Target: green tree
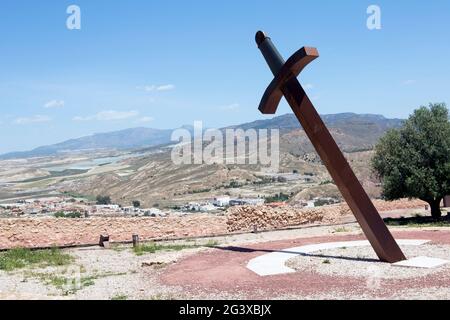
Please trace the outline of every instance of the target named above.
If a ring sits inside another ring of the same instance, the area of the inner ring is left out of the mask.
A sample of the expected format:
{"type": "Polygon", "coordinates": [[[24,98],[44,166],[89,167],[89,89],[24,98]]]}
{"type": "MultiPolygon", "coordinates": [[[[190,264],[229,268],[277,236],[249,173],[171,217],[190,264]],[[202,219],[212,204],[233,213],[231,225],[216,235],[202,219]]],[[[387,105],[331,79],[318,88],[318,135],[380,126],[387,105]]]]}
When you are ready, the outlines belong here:
{"type": "Polygon", "coordinates": [[[70,212],[66,213],[62,211],[59,211],[54,214],[54,216],[57,218],[81,218],[81,213],[79,212],[70,212]]]}
{"type": "Polygon", "coordinates": [[[138,208],[142,205],[141,204],[140,201],[136,200],[132,201],[132,203],[133,207],[138,208]]]}
{"type": "Polygon", "coordinates": [[[107,196],[99,195],[96,197],[96,201],[98,205],[107,205],[111,204],[111,200],[110,196],[107,196]]]}
{"type": "Polygon", "coordinates": [[[445,104],[430,104],[429,108],[420,106],[405,122],[401,128],[388,131],[375,148],[375,154],[372,160],[372,166],[383,182],[383,197],[388,200],[393,200],[405,197],[418,198],[430,204],[432,217],[437,218],[441,217],[440,203],[444,196],[450,193],[450,128],[449,113],[445,104]]]}

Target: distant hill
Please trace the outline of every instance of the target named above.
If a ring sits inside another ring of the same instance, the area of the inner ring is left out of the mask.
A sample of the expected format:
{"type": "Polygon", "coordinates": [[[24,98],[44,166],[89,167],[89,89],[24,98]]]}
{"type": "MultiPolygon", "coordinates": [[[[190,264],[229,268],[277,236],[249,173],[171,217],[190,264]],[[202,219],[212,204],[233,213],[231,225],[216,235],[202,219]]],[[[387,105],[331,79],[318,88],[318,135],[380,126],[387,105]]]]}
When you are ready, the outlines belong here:
{"type": "MultiPolygon", "coordinates": [[[[404,120],[400,119],[388,119],[381,115],[367,114],[341,113],[337,114],[320,115],[323,120],[340,146],[346,151],[351,151],[369,148],[376,144],[379,138],[385,134],[387,130],[400,127],[404,120]]],[[[279,128],[282,136],[281,145],[283,150],[296,154],[313,151],[312,146],[301,127],[297,119],[294,114],[288,114],[265,120],[261,120],[229,127],[229,128],[256,129],[272,129],[279,128]],[[296,153],[295,149],[301,151],[296,153]]]]}
{"type": "Polygon", "coordinates": [[[163,130],[139,127],[140,128],[135,128],[105,133],[100,133],[76,139],[69,140],[53,145],[39,147],[30,151],[8,153],[0,156],[0,159],[22,158],[53,155],[62,152],[90,149],[124,149],[158,145],[168,143],[172,132],[172,130],[163,130]]]}
{"type": "Polygon", "coordinates": [[[340,129],[347,134],[356,135],[359,137],[368,135],[373,136],[376,140],[388,130],[394,128],[400,127],[404,121],[403,119],[388,119],[381,115],[365,114],[344,113],[340,114],[331,114],[322,116],[326,124],[331,128],[340,129]]]}
{"type": "MultiPolygon", "coordinates": [[[[390,119],[381,115],[369,114],[343,113],[333,114],[321,115],[322,118],[327,125],[327,126],[336,128],[337,127],[344,128],[350,126],[362,126],[366,125],[378,127],[383,130],[400,126],[404,120],[400,119],[390,119]]],[[[238,128],[247,129],[252,128],[256,129],[269,128],[277,128],[288,131],[301,128],[300,124],[294,114],[287,114],[266,120],[260,120],[228,127],[231,128],[238,128]]]]}
{"type": "Polygon", "coordinates": [[[235,128],[240,128],[245,130],[252,129],[279,129],[283,132],[288,132],[292,130],[300,129],[301,127],[297,119],[294,114],[287,114],[278,116],[271,119],[263,120],[259,120],[251,122],[227,127],[232,129],[235,128]]]}
{"type": "MultiPolygon", "coordinates": [[[[125,149],[151,147],[166,144],[171,142],[170,138],[173,130],[169,129],[165,130],[140,127],[105,133],[100,133],[76,139],[68,140],[57,144],[39,147],[30,151],[18,152],[14,152],[0,155],[0,159],[22,158],[53,155],[62,152],[66,152],[90,149],[125,149]]],[[[352,148],[364,147],[375,144],[378,139],[389,129],[398,127],[402,124],[403,120],[399,119],[388,119],[381,115],[365,114],[343,113],[339,114],[322,115],[324,121],[333,133],[339,134],[343,140],[343,145],[347,140],[352,148]]],[[[278,128],[284,134],[301,130],[298,120],[293,114],[287,114],[266,120],[260,120],[229,127],[227,128],[258,129],[271,129],[278,128]]],[[[191,129],[188,125],[184,127],[191,129]]]]}

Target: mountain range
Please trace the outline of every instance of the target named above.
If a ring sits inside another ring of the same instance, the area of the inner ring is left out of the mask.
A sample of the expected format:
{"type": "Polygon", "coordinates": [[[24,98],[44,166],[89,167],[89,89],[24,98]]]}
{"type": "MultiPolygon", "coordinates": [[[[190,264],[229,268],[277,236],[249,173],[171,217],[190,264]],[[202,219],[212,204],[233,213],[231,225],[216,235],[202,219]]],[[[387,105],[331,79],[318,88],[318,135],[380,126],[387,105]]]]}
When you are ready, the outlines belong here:
{"type": "MultiPolygon", "coordinates": [[[[39,147],[29,151],[12,152],[0,155],[0,159],[28,158],[31,157],[54,155],[63,152],[68,152],[91,149],[116,149],[120,150],[151,147],[171,143],[171,137],[172,129],[158,129],[139,127],[117,131],[95,134],[75,139],[71,139],[60,143],[39,147]]],[[[381,115],[367,114],[342,113],[334,114],[322,115],[322,118],[328,127],[333,131],[348,137],[347,140],[352,140],[351,145],[358,147],[364,147],[372,145],[389,129],[399,127],[403,121],[402,119],[388,119],[381,115]]],[[[259,120],[228,127],[226,128],[257,129],[280,129],[281,134],[302,129],[294,114],[286,114],[271,119],[259,120]]],[[[192,131],[192,127],[184,126],[184,127],[192,131]]]]}

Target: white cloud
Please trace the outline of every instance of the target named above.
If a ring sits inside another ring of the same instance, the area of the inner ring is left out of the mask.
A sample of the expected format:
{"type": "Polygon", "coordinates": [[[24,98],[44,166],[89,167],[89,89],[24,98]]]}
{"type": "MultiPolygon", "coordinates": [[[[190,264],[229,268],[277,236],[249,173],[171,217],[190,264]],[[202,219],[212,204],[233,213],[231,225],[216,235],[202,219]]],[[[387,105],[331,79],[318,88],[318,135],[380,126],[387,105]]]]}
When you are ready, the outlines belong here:
{"type": "Polygon", "coordinates": [[[148,92],[153,91],[156,89],[156,86],[152,85],[149,86],[149,85],[145,86],[138,86],[137,89],[142,90],[144,90],[148,92]]]}
{"type": "Polygon", "coordinates": [[[408,80],[405,80],[403,83],[403,85],[408,86],[406,85],[411,85],[416,83],[416,80],[411,80],[412,79],[408,80]]]}
{"type": "Polygon", "coordinates": [[[14,122],[15,124],[22,125],[34,123],[38,123],[47,122],[51,121],[51,118],[47,116],[43,115],[34,115],[36,116],[27,117],[23,117],[15,119],[14,122]]]}
{"type": "Polygon", "coordinates": [[[134,110],[130,111],[121,111],[109,110],[105,110],[97,113],[98,114],[82,117],[84,116],[77,116],[72,119],[74,121],[89,121],[93,120],[104,121],[125,120],[126,119],[133,118],[139,115],[139,112],[134,110]]]}
{"type": "Polygon", "coordinates": [[[87,121],[94,120],[95,116],[90,116],[84,117],[80,116],[76,116],[71,119],[74,121],[87,121]]]}
{"type": "Polygon", "coordinates": [[[51,100],[44,104],[44,108],[61,108],[65,106],[65,101],[63,100],[51,100]]]}
{"type": "Polygon", "coordinates": [[[313,89],[314,87],[314,85],[309,83],[308,83],[303,87],[306,89],[313,89]]]}
{"type": "Polygon", "coordinates": [[[153,117],[145,116],[143,117],[142,117],[136,120],[137,123],[146,123],[154,121],[154,118],[153,117]]]}
{"type": "Polygon", "coordinates": [[[149,85],[136,87],[139,89],[142,89],[148,92],[157,91],[168,91],[173,90],[175,89],[175,85],[171,84],[167,84],[163,85],[149,85]]]}
{"type": "Polygon", "coordinates": [[[168,84],[166,85],[162,85],[157,87],[156,90],[157,91],[168,91],[176,89],[174,88],[176,87],[172,84],[168,84]]]}
{"type": "Polygon", "coordinates": [[[117,120],[121,120],[130,118],[135,117],[140,113],[136,111],[122,111],[106,110],[108,111],[103,111],[99,112],[96,116],[98,120],[104,121],[117,120]]]}
{"type": "Polygon", "coordinates": [[[234,103],[232,104],[219,107],[221,108],[219,109],[229,111],[238,109],[240,105],[238,103],[234,103]]]}

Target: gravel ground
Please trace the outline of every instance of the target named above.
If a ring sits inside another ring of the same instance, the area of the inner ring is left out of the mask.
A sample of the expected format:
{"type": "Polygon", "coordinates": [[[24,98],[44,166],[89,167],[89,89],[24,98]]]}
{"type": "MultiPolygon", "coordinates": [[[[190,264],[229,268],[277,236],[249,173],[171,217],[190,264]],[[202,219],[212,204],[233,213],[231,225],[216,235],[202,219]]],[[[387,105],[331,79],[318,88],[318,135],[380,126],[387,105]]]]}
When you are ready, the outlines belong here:
{"type": "MultiPolygon", "coordinates": [[[[0,299],[81,299],[85,300],[96,299],[112,299],[116,298],[137,299],[237,299],[244,297],[238,290],[234,293],[215,292],[198,290],[194,292],[186,293],[184,288],[175,286],[166,286],[160,283],[159,278],[165,267],[175,263],[180,259],[210,249],[206,248],[185,249],[180,251],[159,251],[154,253],[137,256],[129,245],[120,245],[107,249],[96,247],[65,249],[64,251],[75,257],[75,262],[71,266],[20,269],[12,272],[0,271],[0,299]],[[68,280],[68,285],[55,286],[52,282],[55,278],[68,280]]],[[[234,245],[244,243],[248,244],[292,238],[309,237],[324,234],[331,234],[340,228],[335,226],[315,226],[298,229],[234,235],[214,238],[220,245],[234,245]]],[[[346,231],[359,232],[359,227],[355,224],[344,227],[346,231]]],[[[193,244],[193,241],[178,241],[177,243],[193,244]]],[[[200,239],[198,243],[209,241],[200,239]]]]}
{"type": "Polygon", "coordinates": [[[205,248],[186,249],[181,251],[159,251],[155,253],[137,256],[129,246],[120,246],[113,249],[107,249],[96,247],[88,248],[68,249],[64,251],[75,257],[75,263],[69,266],[38,268],[28,268],[8,272],[0,271],[0,299],[80,299],[84,300],[99,299],[179,299],[188,298],[181,287],[168,287],[160,284],[157,279],[159,274],[165,266],[175,262],[182,257],[194,254],[209,249],[205,248]],[[68,279],[67,285],[58,286],[50,281],[56,278],[68,279]]]}
{"type": "MultiPolygon", "coordinates": [[[[186,249],[179,251],[160,251],[137,256],[128,244],[108,249],[97,247],[67,249],[63,250],[76,258],[71,266],[40,268],[29,268],[8,272],[0,271],[0,299],[138,299],[236,299],[249,298],[241,284],[231,291],[211,288],[206,290],[200,286],[189,290],[184,285],[164,284],[160,277],[172,266],[177,266],[179,261],[200,253],[213,255],[217,258],[217,249],[202,248],[186,249]],[[67,279],[69,284],[57,285],[60,279],[67,279]]],[[[232,246],[264,243],[268,242],[324,236],[357,235],[361,233],[360,228],[354,223],[345,225],[308,227],[299,229],[245,234],[213,238],[222,246],[232,246]]],[[[339,275],[352,274],[359,268],[359,262],[363,265],[361,277],[367,276],[367,262],[329,258],[331,264],[322,264],[324,258],[300,257],[308,260],[306,265],[312,270],[320,265],[323,273],[337,271],[339,275]]],[[[425,255],[450,259],[448,255],[450,249],[444,245],[430,245],[428,250],[417,252],[409,250],[421,250],[417,248],[404,248],[408,256],[425,255]]],[[[303,295],[301,299],[307,299],[364,298],[360,293],[345,292],[335,293],[331,291],[318,295],[303,295]]],[[[363,256],[370,259],[375,257],[369,248],[350,248],[340,252],[323,252],[329,255],[363,256]]],[[[425,288],[420,297],[450,298],[449,287],[443,288],[425,288]]],[[[411,289],[402,291],[402,297],[417,296],[417,290],[411,289]]],[[[295,299],[300,297],[280,294],[272,298],[295,299]]],[[[373,264],[384,276],[386,265],[373,264]]],[[[206,242],[210,239],[198,239],[197,243],[206,242]]],[[[180,243],[193,244],[191,240],[180,243]]],[[[261,298],[266,293],[261,290],[261,298]]],[[[389,270],[388,275],[394,271],[389,270]]]]}
{"type": "Polygon", "coordinates": [[[294,294],[281,295],[274,298],[277,300],[297,300],[301,298],[303,300],[337,300],[335,299],[344,300],[450,300],[450,288],[443,286],[439,287],[424,288],[419,291],[415,288],[406,290],[400,290],[386,294],[378,295],[375,294],[368,289],[366,293],[362,292],[355,292],[339,290],[332,290],[319,294],[299,296],[294,294]]]}
{"type": "MultiPolygon", "coordinates": [[[[380,262],[372,248],[368,246],[366,247],[354,247],[324,250],[313,253],[310,255],[302,255],[291,259],[287,261],[286,265],[298,271],[307,272],[315,272],[320,274],[343,277],[347,276],[364,278],[368,282],[372,281],[375,282],[379,279],[404,279],[424,277],[446,270],[450,270],[450,263],[438,268],[429,269],[421,268],[413,268],[394,266],[390,264],[380,262]]],[[[401,246],[402,251],[409,258],[421,256],[425,256],[450,260],[450,245],[440,245],[426,244],[419,246],[401,246]]]]}

